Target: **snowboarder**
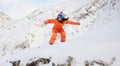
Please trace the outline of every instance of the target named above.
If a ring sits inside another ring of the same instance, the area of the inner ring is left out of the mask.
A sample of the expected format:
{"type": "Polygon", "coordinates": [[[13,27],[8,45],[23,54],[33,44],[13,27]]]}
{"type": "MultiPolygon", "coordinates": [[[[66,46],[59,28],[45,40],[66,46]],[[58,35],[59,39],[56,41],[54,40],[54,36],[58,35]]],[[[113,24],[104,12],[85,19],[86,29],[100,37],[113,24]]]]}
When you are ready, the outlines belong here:
{"type": "Polygon", "coordinates": [[[79,22],[75,22],[68,20],[69,18],[64,16],[63,12],[60,12],[57,17],[58,18],[53,19],[49,19],[44,22],[44,24],[52,24],[53,22],[54,25],[52,29],[52,33],[53,33],[49,41],[49,42],[51,45],[55,43],[54,42],[57,36],[57,33],[60,33],[61,37],[61,42],[65,42],[66,40],[66,33],[62,27],[64,24],[69,24],[76,25],[80,25],[80,23],[79,22]]]}

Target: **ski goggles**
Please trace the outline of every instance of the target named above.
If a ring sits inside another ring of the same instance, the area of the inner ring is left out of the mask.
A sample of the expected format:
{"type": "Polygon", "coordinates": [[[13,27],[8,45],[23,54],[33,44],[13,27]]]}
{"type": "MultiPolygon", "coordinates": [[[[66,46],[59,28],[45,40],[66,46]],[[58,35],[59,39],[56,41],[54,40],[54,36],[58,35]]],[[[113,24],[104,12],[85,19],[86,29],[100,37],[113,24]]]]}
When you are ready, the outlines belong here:
{"type": "Polygon", "coordinates": [[[57,19],[58,17],[58,20],[62,20],[62,15],[58,15],[57,19]]]}

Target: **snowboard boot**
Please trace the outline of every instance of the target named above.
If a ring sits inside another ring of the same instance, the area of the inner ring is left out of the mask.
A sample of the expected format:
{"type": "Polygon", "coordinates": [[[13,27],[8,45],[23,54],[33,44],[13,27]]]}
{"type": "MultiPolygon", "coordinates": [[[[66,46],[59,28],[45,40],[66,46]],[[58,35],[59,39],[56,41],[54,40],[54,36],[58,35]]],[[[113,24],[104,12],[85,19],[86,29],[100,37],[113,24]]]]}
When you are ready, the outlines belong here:
{"type": "Polygon", "coordinates": [[[54,39],[50,39],[49,44],[52,45],[54,44],[54,39]]]}
{"type": "Polygon", "coordinates": [[[61,40],[60,42],[65,42],[65,40],[61,40]]]}

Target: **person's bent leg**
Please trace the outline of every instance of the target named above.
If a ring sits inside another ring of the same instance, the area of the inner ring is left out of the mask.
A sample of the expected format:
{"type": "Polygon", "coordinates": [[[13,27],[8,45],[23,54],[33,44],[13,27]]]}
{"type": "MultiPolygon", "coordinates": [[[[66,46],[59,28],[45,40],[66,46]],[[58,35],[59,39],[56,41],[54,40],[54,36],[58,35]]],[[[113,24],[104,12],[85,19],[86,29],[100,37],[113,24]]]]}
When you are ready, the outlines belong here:
{"type": "Polygon", "coordinates": [[[49,41],[49,42],[51,45],[55,43],[54,42],[57,36],[57,33],[54,32],[49,41]]]}
{"type": "Polygon", "coordinates": [[[61,39],[61,40],[59,41],[64,42],[66,41],[66,33],[63,29],[60,31],[61,39]]]}

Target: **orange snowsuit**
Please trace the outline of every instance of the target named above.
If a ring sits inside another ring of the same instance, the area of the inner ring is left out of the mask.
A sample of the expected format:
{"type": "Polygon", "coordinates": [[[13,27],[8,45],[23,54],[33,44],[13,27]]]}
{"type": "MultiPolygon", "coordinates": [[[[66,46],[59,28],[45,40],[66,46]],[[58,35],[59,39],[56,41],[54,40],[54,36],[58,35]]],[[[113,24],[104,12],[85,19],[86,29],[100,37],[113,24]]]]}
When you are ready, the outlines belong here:
{"type": "Polygon", "coordinates": [[[45,21],[45,24],[50,24],[54,23],[54,25],[52,29],[52,33],[53,33],[49,41],[50,44],[53,44],[57,36],[57,33],[60,33],[61,37],[61,42],[65,42],[66,40],[66,33],[62,27],[64,24],[69,24],[76,25],[80,25],[80,23],[79,22],[75,22],[67,20],[62,23],[61,23],[56,19],[49,19],[45,21]]]}

